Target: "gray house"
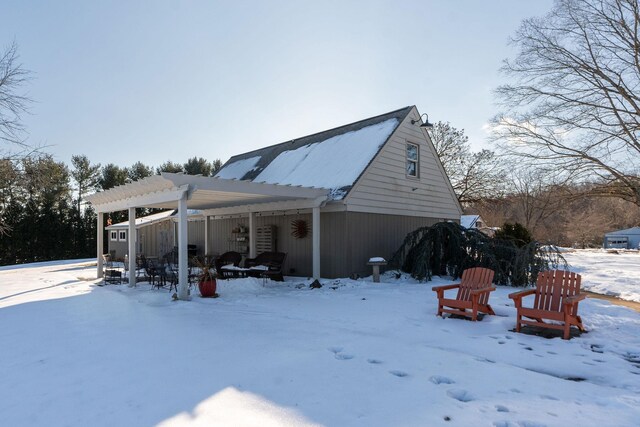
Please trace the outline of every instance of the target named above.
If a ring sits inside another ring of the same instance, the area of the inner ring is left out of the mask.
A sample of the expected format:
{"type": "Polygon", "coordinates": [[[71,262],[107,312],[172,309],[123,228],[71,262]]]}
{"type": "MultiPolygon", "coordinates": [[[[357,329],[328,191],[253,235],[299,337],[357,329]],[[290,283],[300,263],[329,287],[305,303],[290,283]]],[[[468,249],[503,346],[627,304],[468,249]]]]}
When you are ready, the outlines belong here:
{"type": "Polygon", "coordinates": [[[605,234],[603,248],[630,249],[640,249],[640,227],[634,227],[630,228],[611,232],[605,234]]]}
{"type": "MultiPolygon", "coordinates": [[[[229,159],[214,178],[166,173],[95,194],[88,198],[98,213],[127,209],[135,216],[135,206],[178,208],[178,244],[181,248],[182,263],[186,266],[187,221],[186,208],[200,210],[204,218],[204,253],[211,254],[233,250],[252,256],[261,251],[274,250],[288,253],[284,274],[329,278],[371,274],[366,260],[374,256],[389,258],[409,231],[441,221],[459,221],[462,210],[426,131],[416,108],[411,106],[333,129],[235,156],[229,159]]],[[[129,241],[129,252],[136,252],[136,245],[129,241]]],[[[98,230],[104,217],[98,214],[98,230]]]]}
{"type": "MultiPolygon", "coordinates": [[[[137,253],[149,256],[161,256],[173,250],[177,241],[177,210],[169,210],[135,219],[136,236],[135,240],[137,253]]],[[[104,227],[107,231],[108,252],[117,259],[122,259],[128,252],[129,220],[104,227]]],[[[198,254],[204,255],[204,216],[198,211],[188,211],[188,218],[189,223],[188,232],[188,243],[198,254]]]]}

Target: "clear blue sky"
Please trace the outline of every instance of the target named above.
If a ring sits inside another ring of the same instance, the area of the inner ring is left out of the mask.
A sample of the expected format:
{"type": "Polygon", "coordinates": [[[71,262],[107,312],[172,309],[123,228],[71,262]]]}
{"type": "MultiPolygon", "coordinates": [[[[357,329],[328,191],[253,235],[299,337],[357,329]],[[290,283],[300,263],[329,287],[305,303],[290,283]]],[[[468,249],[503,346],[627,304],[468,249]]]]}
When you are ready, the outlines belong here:
{"type": "Polygon", "coordinates": [[[25,121],[32,144],[45,144],[57,160],[69,162],[72,154],[85,154],[95,163],[128,166],[138,160],[155,167],[167,160],[182,162],[195,155],[225,161],[232,155],[338,126],[409,105],[429,114],[430,121],[448,121],[457,128],[464,128],[475,149],[485,146],[483,126],[496,112],[492,91],[502,80],[498,71],[502,60],[514,53],[506,43],[524,18],[541,15],[551,9],[552,0],[311,1],[43,1],[3,0],[1,10],[0,43],[5,46],[16,39],[23,64],[35,74],[27,88],[35,103],[25,121]]]}

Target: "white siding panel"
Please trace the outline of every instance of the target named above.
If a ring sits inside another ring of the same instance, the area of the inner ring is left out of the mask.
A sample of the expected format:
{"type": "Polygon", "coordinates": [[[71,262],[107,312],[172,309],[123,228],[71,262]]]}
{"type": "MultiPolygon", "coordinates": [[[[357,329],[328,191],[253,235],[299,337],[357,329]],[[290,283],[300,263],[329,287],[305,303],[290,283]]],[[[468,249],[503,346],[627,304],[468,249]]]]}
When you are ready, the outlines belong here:
{"type": "Polygon", "coordinates": [[[379,213],[395,215],[420,216],[435,218],[459,220],[461,210],[442,167],[436,156],[433,146],[419,126],[411,124],[411,120],[419,118],[415,108],[393,134],[377,156],[365,171],[345,200],[348,211],[379,213]],[[407,177],[405,173],[406,147],[407,142],[418,144],[420,151],[419,178],[407,177]]]}

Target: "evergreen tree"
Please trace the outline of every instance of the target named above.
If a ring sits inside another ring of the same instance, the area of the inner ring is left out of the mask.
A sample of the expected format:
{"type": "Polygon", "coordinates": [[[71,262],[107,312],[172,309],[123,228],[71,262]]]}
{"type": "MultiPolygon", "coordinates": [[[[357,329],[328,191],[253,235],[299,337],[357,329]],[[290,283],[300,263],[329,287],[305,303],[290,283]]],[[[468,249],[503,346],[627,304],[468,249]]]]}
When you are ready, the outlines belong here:
{"type": "Polygon", "coordinates": [[[177,173],[184,172],[183,166],[181,164],[175,163],[169,160],[170,161],[168,161],[164,163],[156,169],[156,172],[159,176],[162,172],[177,173]]]}

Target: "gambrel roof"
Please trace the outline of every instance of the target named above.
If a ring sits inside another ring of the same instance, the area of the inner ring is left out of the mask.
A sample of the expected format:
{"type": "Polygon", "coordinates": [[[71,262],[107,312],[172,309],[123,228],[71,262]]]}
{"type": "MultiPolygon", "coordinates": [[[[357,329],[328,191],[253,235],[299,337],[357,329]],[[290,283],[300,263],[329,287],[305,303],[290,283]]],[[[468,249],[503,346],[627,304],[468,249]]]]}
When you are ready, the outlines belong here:
{"type": "Polygon", "coordinates": [[[331,189],[331,199],[340,200],[344,198],[389,138],[411,111],[413,107],[406,107],[401,109],[315,134],[234,156],[227,161],[216,175],[218,178],[244,180],[261,183],[322,188],[331,189]]]}

